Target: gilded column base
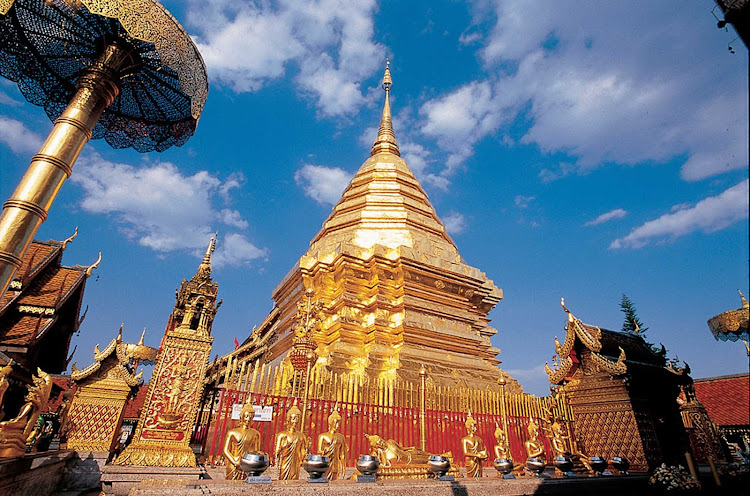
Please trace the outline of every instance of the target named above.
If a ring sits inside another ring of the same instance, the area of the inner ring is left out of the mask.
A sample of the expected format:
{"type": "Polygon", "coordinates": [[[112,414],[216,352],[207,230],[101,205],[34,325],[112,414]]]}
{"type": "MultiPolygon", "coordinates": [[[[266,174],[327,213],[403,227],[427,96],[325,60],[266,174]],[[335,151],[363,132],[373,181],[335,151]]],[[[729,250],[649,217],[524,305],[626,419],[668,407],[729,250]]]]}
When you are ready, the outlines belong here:
{"type": "Polygon", "coordinates": [[[147,445],[131,445],[124,450],[113,463],[113,465],[120,465],[162,467],[183,467],[192,468],[197,467],[196,458],[194,452],[188,447],[180,447],[182,446],[171,447],[147,445]]]}

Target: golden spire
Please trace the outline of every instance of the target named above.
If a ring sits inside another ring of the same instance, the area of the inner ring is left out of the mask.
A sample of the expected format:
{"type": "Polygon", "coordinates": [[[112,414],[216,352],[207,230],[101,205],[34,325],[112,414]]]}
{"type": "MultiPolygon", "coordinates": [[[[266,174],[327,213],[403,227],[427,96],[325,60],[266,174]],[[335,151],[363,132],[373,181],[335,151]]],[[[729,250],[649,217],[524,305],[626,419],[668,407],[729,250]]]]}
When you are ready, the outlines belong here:
{"type": "Polygon", "coordinates": [[[389,66],[389,61],[386,61],[386,66],[384,74],[382,87],[385,91],[385,101],[377,137],[373,144],[371,151],[371,156],[381,153],[390,153],[400,157],[400,153],[393,129],[389,99],[389,92],[392,85],[392,81],[389,66]]]}
{"type": "Polygon", "coordinates": [[[211,271],[211,254],[215,249],[217,233],[212,235],[205,253],[202,261],[200,265],[196,274],[193,279],[195,280],[197,278],[203,280],[210,279],[211,271]]]}
{"type": "Polygon", "coordinates": [[[215,250],[216,240],[216,234],[211,236],[211,238],[208,246],[203,258],[202,263],[202,264],[209,265],[210,267],[211,259],[211,253],[215,250]]]}

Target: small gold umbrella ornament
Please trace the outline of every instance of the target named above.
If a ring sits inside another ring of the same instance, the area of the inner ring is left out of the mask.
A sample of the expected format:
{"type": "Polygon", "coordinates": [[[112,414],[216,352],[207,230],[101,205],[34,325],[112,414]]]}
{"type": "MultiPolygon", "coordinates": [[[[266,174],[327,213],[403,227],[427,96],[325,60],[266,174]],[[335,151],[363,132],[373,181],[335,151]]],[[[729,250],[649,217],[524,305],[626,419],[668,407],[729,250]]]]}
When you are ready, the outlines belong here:
{"type": "Polygon", "coordinates": [[[9,200],[4,203],[0,219],[0,298],[7,288],[39,226],[47,217],[47,213],[63,182],[71,175],[73,166],[87,140],[103,138],[114,148],[132,147],[140,152],[162,151],[174,145],[181,146],[193,135],[208,93],[208,86],[204,63],[191,38],[166,9],[154,0],[0,0],[0,75],[15,81],[27,101],[44,108],[55,125],[9,200]]]}
{"type": "Polygon", "coordinates": [[[749,329],[750,311],[750,306],[741,291],[738,291],[742,301],[742,307],[738,309],[724,312],[709,319],[707,323],[715,339],[723,341],[735,341],[742,340],[747,344],[750,339],[749,329]]]}

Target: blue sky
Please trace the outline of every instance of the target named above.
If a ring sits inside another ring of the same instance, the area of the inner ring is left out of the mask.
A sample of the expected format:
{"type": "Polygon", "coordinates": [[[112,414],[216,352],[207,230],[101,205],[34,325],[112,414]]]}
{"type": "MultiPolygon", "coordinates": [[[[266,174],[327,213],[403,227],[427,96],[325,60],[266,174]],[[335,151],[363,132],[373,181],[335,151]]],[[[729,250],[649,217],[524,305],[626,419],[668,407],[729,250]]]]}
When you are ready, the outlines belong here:
{"type": "MultiPolygon", "coordinates": [[[[64,255],[65,264],[91,264],[101,250],[104,260],[86,286],[88,315],[73,343],[79,368],[91,363],[94,344],[109,342],[124,321],[126,339],[136,340],[145,326],[147,344],[158,345],[181,279],[193,276],[212,231],[219,231],[214,273],[224,302],[214,322],[214,353],[226,353],[272,310],[272,290],[304,252],[349,180],[369,154],[383,104],[380,81],[386,56],[392,61],[394,126],[402,154],[422,183],[466,261],[484,271],[505,293],[491,316],[504,367],[532,393],[544,394],[548,387],[543,368],[566,321],[559,299],[582,321],[613,329],[621,328],[620,296],[625,292],[634,302],[652,340],[690,363],[695,377],[745,372],[747,364],[743,345],[714,342],[705,321],[713,315],[740,306],[736,289],[748,290],[748,55],[733,31],[717,30],[711,2],[567,2],[494,0],[409,2],[352,1],[164,2],[197,42],[208,67],[210,93],[195,136],[182,147],[145,155],[129,150],[112,150],[103,141],[89,143],[36,238],[64,240],[78,225],[80,234],[64,255]]],[[[51,125],[42,109],[26,103],[13,82],[0,82],[0,195],[7,199],[51,125]]]]}

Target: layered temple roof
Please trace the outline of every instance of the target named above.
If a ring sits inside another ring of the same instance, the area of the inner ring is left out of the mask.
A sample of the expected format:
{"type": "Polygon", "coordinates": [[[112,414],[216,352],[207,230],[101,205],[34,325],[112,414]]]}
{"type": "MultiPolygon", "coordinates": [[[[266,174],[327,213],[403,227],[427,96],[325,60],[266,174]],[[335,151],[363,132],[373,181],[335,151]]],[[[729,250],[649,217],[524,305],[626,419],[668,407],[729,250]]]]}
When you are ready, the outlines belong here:
{"type": "Polygon", "coordinates": [[[67,367],[66,357],[70,339],[82,320],[78,318],[86,280],[99,261],[90,266],[80,266],[66,267],[61,265],[62,255],[67,245],[75,235],[62,242],[51,240],[46,242],[34,241],[26,252],[22,264],[5,294],[0,299],[0,351],[11,357],[22,367],[28,371],[35,371],[39,365],[47,372],[60,372],[67,367]]]}
{"type": "Polygon", "coordinates": [[[563,299],[561,304],[568,317],[565,340],[561,344],[555,336],[555,353],[552,367],[545,363],[545,369],[551,384],[563,384],[571,380],[581,366],[583,354],[588,356],[592,364],[614,376],[625,375],[633,366],[639,369],[653,367],[662,369],[666,362],[664,356],[655,353],[640,335],[604,329],[594,325],[586,324],[572,314],[566,307],[563,299]]]}
{"type": "Polygon", "coordinates": [[[416,177],[402,158],[392,125],[389,97],[392,81],[388,66],[384,77],[385,101],[379,129],[369,157],[360,168],[305,253],[273,292],[277,307],[273,325],[259,327],[257,334],[273,333],[273,339],[263,340],[266,360],[282,360],[292,346],[298,304],[309,290],[322,305],[322,321],[313,335],[319,358],[317,364],[341,373],[367,374],[374,377],[398,377],[415,380],[422,365],[435,380],[446,385],[471,383],[476,387],[498,389],[497,380],[503,375],[510,387],[520,389],[517,383],[499,369],[498,349],[491,346],[489,338],[498,332],[488,325],[487,313],[502,299],[502,292],[483,272],[465,263],[416,177]]]}

